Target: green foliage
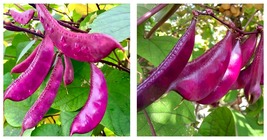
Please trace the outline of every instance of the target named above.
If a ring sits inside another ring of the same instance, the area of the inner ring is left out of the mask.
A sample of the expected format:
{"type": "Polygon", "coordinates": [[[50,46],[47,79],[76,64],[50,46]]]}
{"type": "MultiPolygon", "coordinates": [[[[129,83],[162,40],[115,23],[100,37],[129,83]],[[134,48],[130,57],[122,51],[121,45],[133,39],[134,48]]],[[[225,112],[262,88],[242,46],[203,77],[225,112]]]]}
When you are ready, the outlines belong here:
{"type": "Polygon", "coordinates": [[[130,37],[130,5],[128,4],[123,4],[109,10],[99,15],[93,22],[90,27],[93,29],[89,32],[99,32],[108,34],[112,36],[118,41],[120,42],[126,38],[130,37]]]}
{"type": "Polygon", "coordinates": [[[210,113],[203,121],[198,131],[199,134],[203,136],[234,136],[235,134],[235,130],[234,119],[232,114],[230,110],[226,107],[219,107],[221,108],[217,108],[210,113]]]}
{"type": "MultiPolygon", "coordinates": [[[[89,95],[90,85],[90,66],[88,63],[76,61],[72,59],[74,70],[74,80],[72,84],[66,86],[62,83],[55,99],[50,109],[36,127],[25,131],[24,136],[69,136],[70,126],[74,118],[84,105],[89,95]]],[[[104,132],[106,136],[130,136],[130,74],[104,63],[96,63],[103,73],[107,82],[108,90],[108,103],[106,112],[104,117],[100,124],[92,131],[85,134],[74,134],[74,136],[101,136],[104,132]]],[[[88,14],[83,20],[82,15],[74,10],[68,15],[74,20],[72,21],[80,24],[80,29],[87,30],[91,25],[94,32],[108,33],[121,42],[122,46],[126,47],[128,43],[130,23],[129,18],[130,6],[126,4],[120,5],[107,4],[101,6],[112,6],[112,9],[104,10],[98,10],[88,14]],[[119,29],[117,32],[113,31],[119,29]]],[[[40,43],[41,39],[28,33],[4,30],[5,51],[4,52],[4,77],[4,90],[10,85],[12,81],[16,79],[20,74],[11,74],[10,71],[16,64],[26,59],[36,46],[40,43]]],[[[4,136],[16,136],[20,135],[22,122],[26,113],[36,100],[46,85],[49,78],[49,74],[39,88],[33,95],[24,101],[16,102],[8,100],[4,101],[4,136]]],[[[49,10],[54,18],[62,20],[70,20],[67,16],[61,13],[55,12],[53,8],[60,11],[64,11],[65,5],[49,4],[50,9],[49,10]]],[[[125,54],[121,51],[115,50],[116,55],[112,52],[105,60],[113,63],[118,65],[118,61],[123,62],[125,58],[125,54]]],[[[26,29],[31,28],[43,32],[43,28],[39,21],[32,21],[29,24],[21,27],[26,29]]],[[[5,4],[5,9],[16,8],[15,4],[5,4]]],[[[8,16],[4,16],[12,21],[13,19],[8,16]]],[[[22,5],[29,9],[33,7],[22,5]]]]}

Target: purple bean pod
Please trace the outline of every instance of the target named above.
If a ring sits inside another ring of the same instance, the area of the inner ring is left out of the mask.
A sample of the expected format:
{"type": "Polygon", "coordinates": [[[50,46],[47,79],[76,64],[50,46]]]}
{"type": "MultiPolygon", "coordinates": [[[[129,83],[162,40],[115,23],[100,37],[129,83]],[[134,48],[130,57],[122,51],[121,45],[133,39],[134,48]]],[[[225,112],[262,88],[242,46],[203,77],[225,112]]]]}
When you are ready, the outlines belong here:
{"type": "Polygon", "coordinates": [[[29,56],[24,60],[12,68],[11,73],[21,73],[25,71],[30,65],[34,59],[38,50],[38,49],[40,45],[40,43],[29,56]]]}
{"type": "Polygon", "coordinates": [[[208,96],[203,99],[202,98],[199,102],[198,100],[197,103],[204,104],[212,104],[216,102],[222,98],[225,94],[227,94],[231,87],[235,82],[238,77],[241,68],[242,62],[242,55],[240,45],[240,41],[238,40],[235,45],[233,50],[231,54],[230,61],[227,69],[222,79],[218,85],[216,87],[208,96]]]}
{"type": "Polygon", "coordinates": [[[56,96],[62,80],[63,74],[63,67],[62,60],[60,56],[57,56],[57,58],[55,66],[52,71],[49,81],[47,83],[45,88],[42,92],[39,97],[33,105],[26,114],[23,121],[22,125],[22,129],[21,134],[22,135],[26,129],[28,129],[32,128],[38,124],[39,123],[50,108],[56,96]]]}
{"type": "Polygon", "coordinates": [[[81,111],[80,111],[74,119],[71,125],[70,134],[71,137],[74,133],[77,133],[82,134],[87,133],[94,129],[101,121],[105,113],[108,100],[108,92],[107,88],[106,81],[103,74],[100,69],[99,69],[92,63],[90,63],[91,69],[91,74],[90,85],[91,83],[90,89],[90,93],[89,97],[81,111]]]}
{"type": "Polygon", "coordinates": [[[64,55],[64,65],[65,63],[64,72],[63,81],[65,86],[71,84],[73,82],[74,78],[74,71],[72,63],[69,57],[68,57],[64,55]]]}
{"type": "Polygon", "coordinates": [[[33,17],[35,12],[36,11],[32,9],[28,9],[30,10],[27,10],[21,13],[14,10],[9,10],[10,13],[14,20],[19,23],[24,25],[28,23],[33,17]]]}
{"type": "Polygon", "coordinates": [[[234,35],[235,34],[231,32],[233,31],[228,31],[226,36],[225,36],[223,40],[222,40],[216,44],[211,49],[206,52],[201,56],[193,61],[188,63],[179,76],[176,80],[172,85],[171,89],[179,93],[184,99],[192,101],[198,101],[208,96],[215,88],[219,83],[223,77],[224,73],[225,73],[228,66],[231,54],[233,44],[232,42],[234,35]]]}
{"type": "Polygon", "coordinates": [[[78,33],[70,31],[64,28],[60,25],[58,23],[50,14],[49,12],[43,4],[36,4],[36,8],[38,12],[38,16],[46,32],[50,37],[57,48],[63,53],[67,56],[71,58],[79,61],[88,62],[97,62],[111,53],[111,51],[117,48],[123,50],[123,49],[119,42],[118,42],[112,37],[106,34],[100,33],[78,33]]]}
{"type": "Polygon", "coordinates": [[[21,101],[27,98],[33,94],[36,91],[43,81],[48,73],[52,63],[53,62],[54,54],[53,44],[51,40],[47,35],[42,41],[35,58],[28,68],[15,80],[8,86],[4,94],[4,100],[9,99],[15,101],[21,101]]]}
{"type": "Polygon", "coordinates": [[[250,104],[254,104],[259,98],[261,95],[261,91],[260,82],[262,77],[263,69],[263,44],[264,36],[263,38],[263,33],[262,31],[260,41],[256,50],[255,55],[255,56],[252,63],[250,77],[251,77],[247,84],[245,85],[244,92],[245,96],[250,104]]]}
{"type": "Polygon", "coordinates": [[[242,56],[242,67],[243,67],[249,62],[253,55],[256,47],[257,41],[257,34],[252,34],[241,44],[242,56]]]}
{"type": "Polygon", "coordinates": [[[245,86],[248,82],[250,78],[251,68],[252,65],[251,64],[249,65],[244,69],[240,71],[242,72],[240,72],[238,77],[234,84],[232,85],[231,90],[234,90],[244,88],[245,86]]]}
{"type": "Polygon", "coordinates": [[[174,47],[168,55],[152,74],[139,85],[138,84],[137,93],[137,111],[140,111],[145,108],[151,104],[156,100],[162,96],[165,92],[168,92],[168,90],[171,84],[178,76],[186,65],[191,55],[194,46],[195,36],[195,30],[197,19],[194,17],[192,20],[191,24],[185,33],[178,41],[174,47]]]}

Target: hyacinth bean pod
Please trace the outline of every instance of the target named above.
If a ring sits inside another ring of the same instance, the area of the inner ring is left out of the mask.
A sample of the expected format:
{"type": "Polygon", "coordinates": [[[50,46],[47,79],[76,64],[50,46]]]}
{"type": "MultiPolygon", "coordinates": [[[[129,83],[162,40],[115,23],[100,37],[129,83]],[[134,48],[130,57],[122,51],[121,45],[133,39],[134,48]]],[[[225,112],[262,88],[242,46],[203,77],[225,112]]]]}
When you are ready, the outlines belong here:
{"type": "Polygon", "coordinates": [[[12,68],[11,73],[21,73],[25,71],[30,65],[34,59],[38,50],[40,43],[29,56],[24,60],[12,68]]]}
{"type": "Polygon", "coordinates": [[[262,31],[260,41],[256,50],[254,59],[253,60],[251,68],[250,79],[247,84],[246,84],[244,89],[245,97],[247,98],[248,102],[252,104],[256,102],[259,98],[261,94],[261,90],[260,83],[262,77],[263,71],[263,44],[264,36],[263,38],[263,33],[262,31]]]}
{"type": "Polygon", "coordinates": [[[90,85],[91,83],[90,90],[90,94],[84,106],[74,119],[71,125],[70,134],[71,136],[76,133],[82,134],[85,133],[89,132],[95,128],[101,121],[105,113],[108,100],[108,92],[107,88],[106,81],[103,74],[100,69],[96,67],[93,63],[90,63],[91,70],[91,74],[90,85]]]}
{"type": "Polygon", "coordinates": [[[206,52],[201,56],[191,62],[188,63],[174,83],[173,83],[171,89],[179,93],[184,99],[192,101],[198,101],[208,96],[215,88],[218,85],[227,69],[231,54],[233,44],[233,40],[234,34],[232,31],[228,31],[226,35],[223,40],[222,40],[216,44],[211,49],[206,52]]]}
{"type": "Polygon", "coordinates": [[[50,108],[56,96],[62,80],[63,74],[63,67],[62,60],[60,56],[58,56],[57,59],[55,66],[52,71],[49,81],[47,83],[45,88],[42,92],[39,97],[26,114],[23,121],[22,125],[22,129],[21,134],[23,134],[26,129],[28,129],[32,128],[38,124],[42,119],[46,113],[50,108]]]}
{"type": "Polygon", "coordinates": [[[47,35],[42,41],[35,58],[28,68],[15,80],[8,86],[4,94],[4,100],[9,99],[15,101],[21,101],[27,98],[33,94],[38,88],[41,84],[45,78],[50,68],[54,57],[54,53],[53,44],[51,40],[47,35]]]}
{"type": "Polygon", "coordinates": [[[174,47],[163,61],[152,74],[139,85],[138,84],[137,93],[137,111],[140,111],[145,108],[151,104],[156,100],[161,97],[164,93],[168,91],[169,88],[171,83],[176,79],[187,63],[193,50],[195,38],[195,32],[196,22],[197,22],[196,18],[193,18],[191,24],[185,33],[178,41],[174,47]]]}
{"type": "Polygon", "coordinates": [[[28,23],[32,18],[34,16],[35,10],[31,9],[25,11],[21,13],[20,13],[14,10],[9,10],[10,13],[14,20],[19,23],[24,25],[28,23]]]}
{"type": "Polygon", "coordinates": [[[249,62],[253,55],[256,47],[257,41],[257,34],[252,34],[241,44],[242,56],[242,67],[243,67],[249,62]]]}
{"type": "Polygon", "coordinates": [[[204,104],[212,104],[216,102],[222,98],[228,92],[231,87],[235,82],[238,77],[241,68],[242,62],[242,55],[240,45],[240,41],[238,40],[235,45],[233,50],[231,54],[230,61],[227,69],[221,81],[216,87],[208,96],[203,99],[202,98],[199,102],[198,100],[197,103],[204,104]]]}
{"type": "Polygon", "coordinates": [[[65,86],[71,84],[73,82],[74,78],[74,71],[72,63],[69,57],[68,57],[64,55],[64,65],[65,63],[64,71],[63,82],[65,86]]]}
{"type": "Polygon", "coordinates": [[[249,65],[244,69],[240,71],[242,72],[240,72],[238,77],[234,84],[232,85],[231,90],[234,90],[244,88],[245,86],[248,82],[250,78],[251,68],[252,65],[251,64],[249,65]]]}
{"type": "Polygon", "coordinates": [[[100,33],[78,33],[70,31],[64,28],[60,25],[58,23],[50,14],[49,12],[43,4],[36,4],[36,8],[38,12],[38,16],[46,32],[50,37],[57,48],[65,55],[71,58],[79,61],[88,62],[97,62],[111,53],[111,51],[117,48],[123,50],[122,46],[115,39],[110,36],[106,34],[100,33]]]}

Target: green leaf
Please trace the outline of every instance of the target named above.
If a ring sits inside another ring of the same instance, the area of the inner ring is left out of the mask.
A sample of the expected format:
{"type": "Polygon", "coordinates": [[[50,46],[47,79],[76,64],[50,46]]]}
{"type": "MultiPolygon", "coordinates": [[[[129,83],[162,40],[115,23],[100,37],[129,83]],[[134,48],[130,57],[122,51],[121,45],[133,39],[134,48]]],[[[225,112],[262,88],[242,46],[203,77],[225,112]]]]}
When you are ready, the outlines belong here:
{"type": "Polygon", "coordinates": [[[92,28],[91,33],[95,32],[104,33],[105,33],[112,36],[113,37],[119,42],[129,37],[130,37],[130,5],[128,4],[122,4],[107,11],[99,15],[93,22],[90,27],[92,28]]]}
{"type": "Polygon", "coordinates": [[[4,91],[12,82],[12,75],[10,73],[6,73],[4,76],[4,91]]]}
{"type": "Polygon", "coordinates": [[[26,47],[24,47],[19,55],[19,56],[16,63],[18,63],[20,60],[25,54],[32,46],[35,42],[35,40],[31,40],[33,41],[28,41],[26,47]]]}
{"type": "Polygon", "coordinates": [[[96,16],[95,12],[93,13],[89,13],[80,24],[80,25],[79,29],[84,30],[88,29],[91,22],[91,17],[94,17],[95,14],[96,16]]]}
{"type": "Polygon", "coordinates": [[[17,47],[19,43],[24,42],[30,41],[30,38],[24,33],[20,33],[16,35],[13,40],[12,43],[13,46],[17,47]]]}
{"type": "Polygon", "coordinates": [[[61,127],[59,125],[53,124],[44,124],[36,128],[32,131],[31,136],[59,136],[63,135],[61,133],[61,127]]]}
{"type": "Polygon", "coordinates": [[[15,102],[10,100],[9,99],[5,100],[4,105],[4,115],[6,119],[6,120],[11,126],[18,127],[22,126],[22,122],[24,118],[25,115],[30,108],[33,104],[37,98],[38,95],[37,94],[33,94],[33,95],[25,100],[19,102],[15,102]]]}
{"type": "Polygon", "coordinates": [[[235,136],[235,122],[232,114],[230,110],[226,107],[220,107],[214,110],[205,118],[204,119],[199,129],[199,134],[203,136],[235,136]]]}
{"type": "MultiPolygon", "coordinates": [[[[65,136],[69,136],[70,132],[70,127],[73,121],[73,120],[78,113],[79,112],[68,112],[62,111],[60,115],[60,117],[62,124],[62,135],[65,136]]],[[[91,130],[89,133],[83,134],[75,134],[72,136],[91,136],[92,132],[91,130]]]]}
{"type": "Polygon", "coordinates": [[[129,136],[130,134],[130,77],[129,73],[128,73],[114,69],[109,67],[106,67],[101,70],[105,73],[108,89],[108,102],[107,109],[101,123],[103,125],[115,133],[116,135],[121,136],[129,136]]]}
{"type": "Polygon", "coordinates": [[[89,93],[89,89],[90,89],[89,85],[90,75],[90,68],[88,64],[83,62],[80,62],[73,60],[72,61],[74,69],[74,79],[73,83],[72,83],[66,87],[62,84],[61,85],[58,92],[53,104],[52,103],[52,108],[57,109],[63,111],[75,111],[81,108],[85,103],[88,97],[89,93]]]}
{"type": "MultiPolygon", "coordinates": [[[[184,100],[182,102],[182,97],[178,94],[174,92],[170,92],[146,108],[146,110],[150,118],[154,128],[157,135],[158,136],[180,136],[184,135],[188,136],[192,136],[195,132],[194,128],[191,126],[196,122],[196,118],[194,114],[194,107],[192,103],[188,101],[184,100]]],[[[145,116],[143,111],[139,111],[137,115],[137,135],[140,136],[151,136],[150,128],[148,124],[148,122],[145,116]]]]}
{"type": "Polygon", "coordinates": [[[237,90],[231,90],[224,96],[224,100],[222,101],[229,103],[234,102],[237,98],[239,91],[237,90]]]}
{"type": "Polygon", "coordinates": [[[149,11],[157,5],[155,4],[137,4],[137,18],[139,18],[145,14],[145,13],[149,11]]]}
{"type": "MultiPolygon", "coordinates": [[[[232,113],[234,117],[236,124],[235,123],[236,127],[236,132],[238,136],[258,136],[263,135],[263,125],[260,126],[260,125],[257,126],[259,130],[255,130],[248,122],[252,123],[253,125],[253,122],[250,118],[246,117],[240,113],[234,110],[233,109],[232,113]]],[[[257,121],[256,117],[255,119],[254,117],[254,126],[257,121]]]]}
{"type": "Polygon", "coordinates": [[[251,105],[248,105],[250,106],[246,109],[247,115],[247,116],[254,117],[255,117],[260,113],[261,113],[264,106],[264,105],[263,101],[264,103],[263,96],[261,96],[257,101],[257,102],[251,105]]]}
{"type": "Polygon", "coordinates": [[[168,5],[155,14],[154,18],[155,16],[155,22],[157,22],[162,19],[162,17],[166,15],[167,11],[168,13],[169,11],[173,6],[173,4],[168,4],[168,5]]]}
{"type": "Polygon", "coordinates": [[[138,39],[137,46],[137,54],[151,62],[154,66],[158,66],[166,57],[177,42],[177,39],[169,36],[156,36],[150,39],[144,39],[143,36],[138,36],[137,41],[138,39]]]}
{"type": "Polygon", "coordinates": [[[81,15],[80,14],[76,12],[76,10],[73,11],[73,16],[72,17],[74,22],[76,22],[83,16],[81,15]]]}
{"type": "Polygon", "coordinates": [[[4,136],[19,136],[21,131],[21,127],[14,127],[10,125],[7,123],[5,123],[4,126],[4,136]]]}
{"type": "Polygon", "coordinates": [[[6,60],[5,58],[6,63],[5,61],[3,68],[4,70],[4,73],[10,73],[12,68],[15,66],[16,62],[17,61],[13,58],[10,58],[6,60]]]}

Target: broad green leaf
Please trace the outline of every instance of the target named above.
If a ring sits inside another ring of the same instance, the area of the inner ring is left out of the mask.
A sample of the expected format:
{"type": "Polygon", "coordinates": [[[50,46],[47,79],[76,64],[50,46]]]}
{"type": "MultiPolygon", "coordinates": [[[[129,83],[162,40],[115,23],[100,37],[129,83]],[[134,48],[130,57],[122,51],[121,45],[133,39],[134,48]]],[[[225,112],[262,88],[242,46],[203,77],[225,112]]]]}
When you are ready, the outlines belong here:
{"type": "Polygon", "coordinates": [[[12,42],[12,45],[16,47],[20,44],[18,43],[30,41],[30,38],[24,33],[20,33],[18,34],[14,37],[14,38],[12,42]]]}
{"type": "Polygon", "coordinates": [[[63,111],[75,111],[81,108],[85,103],[88,97],[89,93],[89,89],[90,89],[89,85],[90,75],[90,68],[88,63],[80,62],[73,60],[72,63],[73,63],[74,71],[74,79],[73,83],[72,83],[66,87],[62,84],[61,85],[58,92],[53,104],[52,103],[52,108],[57,109],[63,111]]]}
{"type": "Polygon", "coordinates": [[[62,135],[61,128],[59,125],[53,124],[44,124],[36,128],[32,131],[31,136],[60,136],[62,135]]]}
{"type": "MultiPolygon", "coordinates": [[[[262,129],[258,130],[255,130],[248,122],[250,119],[246,117],[240,113],[234,110],[233,109],[232,113],[234,117],[236,124],[235,122],[236,128],[236,135],[239,136],[258,136],[263,135],[263,129],[263,125],[259,126],[258,125],[258,129],[260,126],[262,129]]],[[[257,120],[258,119],[254,118],[254,124],[257,120]]],[[[253,123],[252,121],[251,123],[253,123]]]]}
{"type": "Polygon", "coordinates": [[[130,134],[130,76],[128,73],[114,69],[107,67],[106,68],[102,70],[105,74],[106,82],[107,80],[108,92],[108,102],[107,109],[101,123],[103,125],[115,133],[116,135],[121,136],[129,136],[130,134]]]}
{"type": "Polygon", "coordinates": [[[137,54],[146,59],[150,62],[155,66],[158,66],[166,57],[174,46],[178,39],[172,37],[166,36],[156,36],[150,39],[145,39],[141,36],[138,36],[137,49],[137,54]]]}
{"type": "MultiPolygon", "coordinates": [[[[181,136],[185,135],[187,136],[191,136],[195,133],[193,128],[192,125],[196,122],[196,118],[194,114],[194,107],[192,103],[188,101],[184,100],[182,102],[182,97],[178,94],[174,92],[170,92],[170,93],[163,95],[164,96],[146,108],[146,110],[150,118],[154,128],[157,135],[158,136],[181,136]]],[[[140,136],[151,136],[150,128],[148,124],[148,122],[145,116],[143,111],[139,111],[137,115],[137,135],[140,136]]]]}
{"type": "Polygon", "coordinates": [[[91,33],[96,32],[105,33],[112,36],[113,37],[119,42],[129,37],[130,37],[130,5],[128,4],[122,4],[107,11],[99,15],[93,22],[90,27],[92,28],[91,33]]]}
{"type": "Polygon", "coordinates": [[[22,50],[19,54],[18,58],[16,63],[18,63],[20,60],[25,54],[33,45],[35,42],[35,40],[33,40],[28,42],[27,43],[27,44],[22,50]]]}
{"type": "MultiPolygon", "coordinates": [[[[65,136],[69,136],[70,132],[70,127],[73,121],[73,120],[78,113],[79,112],[68,112],[62,111],[60,115],[60,117],[62,124],[62,135],[65,136]]],[[[90,133],[82,134],[75,134],[72,136],[91,136],[92,131],[88,132],[90,133]]]]}
{"type": "Polygon", "coordinates": [[[205,118],[204,119],[198,131],[200,135],[205,136],[234,136],[236,135],[235,130],[235,122],[232,114],[230,110],[226,107],[220,107],[214,110],[205,118]]]}

